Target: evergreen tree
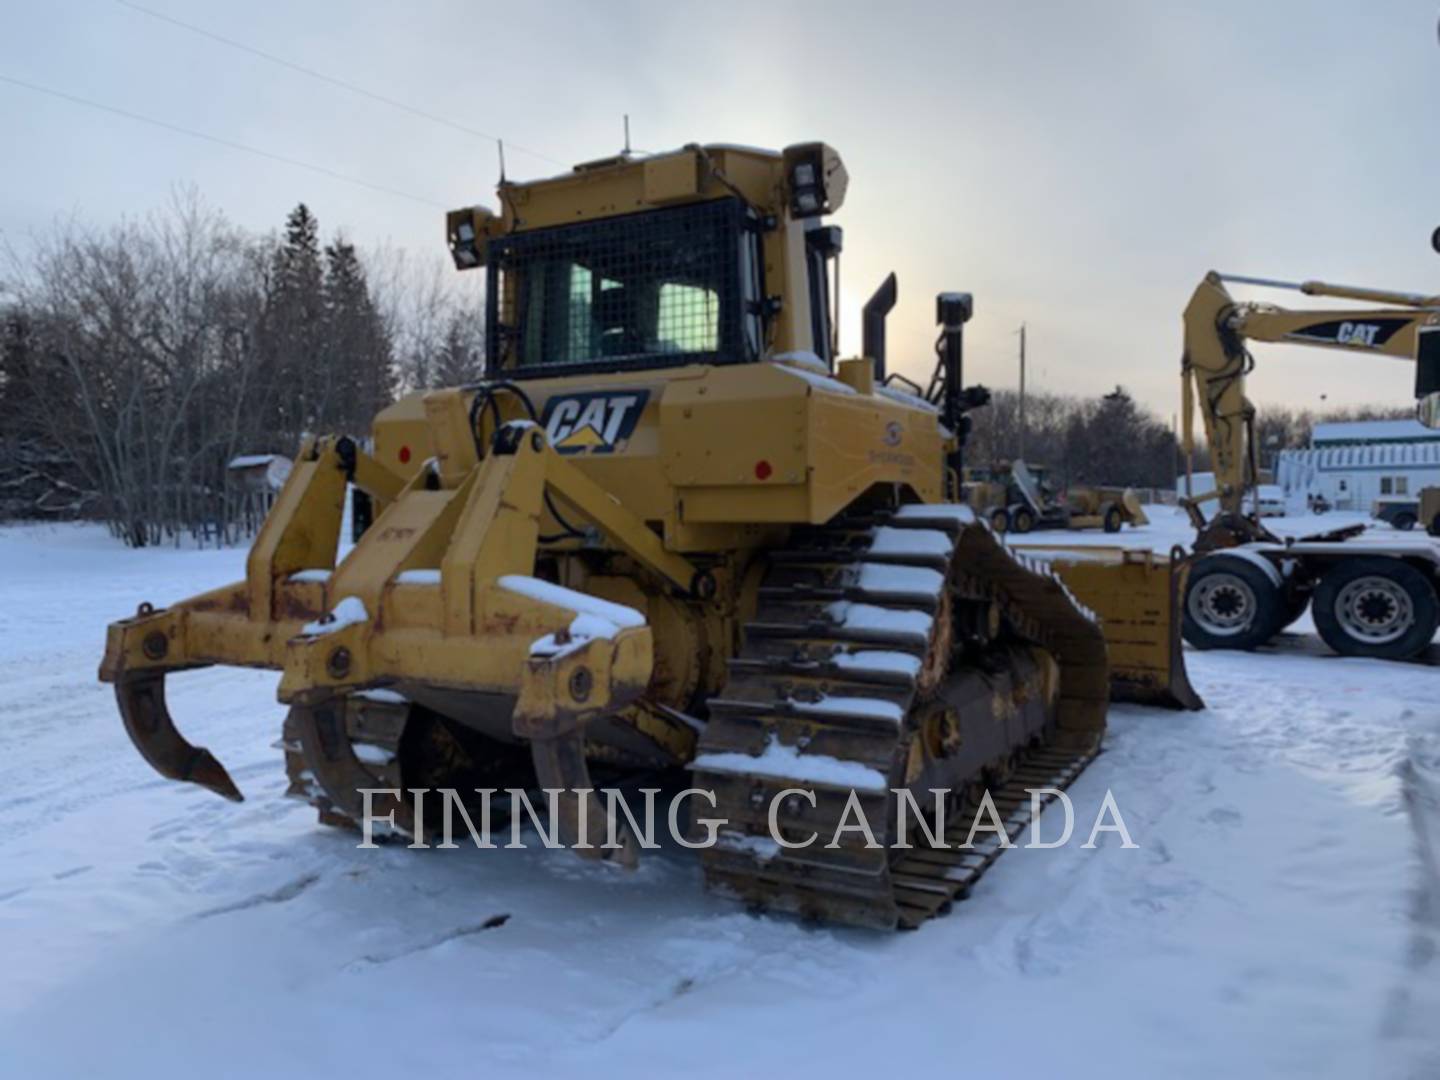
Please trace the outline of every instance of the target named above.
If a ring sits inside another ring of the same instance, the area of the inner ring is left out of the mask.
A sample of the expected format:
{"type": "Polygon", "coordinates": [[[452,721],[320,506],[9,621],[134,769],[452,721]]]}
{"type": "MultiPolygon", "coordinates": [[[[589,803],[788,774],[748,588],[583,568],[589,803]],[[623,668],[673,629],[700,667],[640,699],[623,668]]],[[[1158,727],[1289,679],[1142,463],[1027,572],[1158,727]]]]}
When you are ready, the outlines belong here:
{"type": "Polygon", "coordinates": [[[287,216],[283,241],[273,255],[264,329],[263,353],[276,429],[281,440],[293,451],[304,434],[316,431],[323,418],[326,376],[320,369],[324,304],[318,221],[303,202],[287,216]]]}
{"type": "Polygon", "coordinates": [[[325,307],[324,326],[325,333],[324,364],[328,378],[325,419],[337,430],[366,434],[375,413],[393,400],[396,378],[393,350],[389,334],[370,292],[366,274],[353,245],[338,237],[326,247],[323,291],[325,307]]]}
{"type": "Polygon", "coordinates": [[[433,373],[435,386],[462,386],[479,381],[483,376],[484,361],[483,338],[483,325],[469,312],[461,310],[452,313],[447,323],[444,339],[434,362],[433,373]]]}

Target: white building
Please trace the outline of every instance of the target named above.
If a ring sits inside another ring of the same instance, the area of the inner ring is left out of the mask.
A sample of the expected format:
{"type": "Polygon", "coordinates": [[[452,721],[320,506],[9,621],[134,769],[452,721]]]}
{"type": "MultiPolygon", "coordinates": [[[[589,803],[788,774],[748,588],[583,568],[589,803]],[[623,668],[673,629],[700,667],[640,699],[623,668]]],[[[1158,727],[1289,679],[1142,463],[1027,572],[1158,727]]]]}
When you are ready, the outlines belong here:
{"type": "Polygon", "coordinates": [[[1416,498],[1424,487],[1440,486],[1440,430],[1429,429],[1414,420],[1390,420],[1316,424],[1310,449],[1282,451],[1277,462],[1276,481],[1283,487],[1292,508],[1304,507],[1307,495],[1322,495],[1335,509],[1369,512],[1377,501],[1416,498]]]}
{"type": "Polygon", "coordinates": [[[248,488],[278,491],[288,477],[293,464],[290,458],[278,454],[264,453],[237,456],[228,463],[227,468],[233,478],[237,479],[248,488]]]}

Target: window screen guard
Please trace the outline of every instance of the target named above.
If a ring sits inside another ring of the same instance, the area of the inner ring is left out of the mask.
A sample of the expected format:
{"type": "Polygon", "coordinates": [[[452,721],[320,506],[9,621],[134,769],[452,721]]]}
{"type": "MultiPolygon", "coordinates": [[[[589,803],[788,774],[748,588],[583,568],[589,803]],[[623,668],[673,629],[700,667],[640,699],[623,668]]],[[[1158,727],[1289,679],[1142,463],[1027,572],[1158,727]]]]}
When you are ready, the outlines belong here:
{"type": "Polygon", "coordinates": [[[487,308],[487,352],[508,375],[555,374],[557,369],[616,370],[684,364],[742,362],[757,358],[761,348],[758,238],[749,213],[738,200],[730,198],[506,235],[490,244],[487,308]]]}

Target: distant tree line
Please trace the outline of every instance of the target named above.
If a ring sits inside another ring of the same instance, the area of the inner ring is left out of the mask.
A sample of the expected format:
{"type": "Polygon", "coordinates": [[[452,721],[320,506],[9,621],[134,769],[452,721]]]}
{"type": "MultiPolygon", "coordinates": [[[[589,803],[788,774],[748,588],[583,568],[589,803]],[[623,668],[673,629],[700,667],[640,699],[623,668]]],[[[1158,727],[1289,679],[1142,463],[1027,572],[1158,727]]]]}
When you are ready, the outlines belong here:
{"type": "MultiPolygon", "coordinates": [[[[965,460],[972,466],[989,467],[1022,459],[1031,464],[1047,466],[1052,480],[1060,485],[1091,484],[1172,489],[1187,465],[1176,434],[1161,417],[1139,406],[1122,387],[1096,398],[1040,393],[1026,394],[1023,438],[1018,394],[1013,391],[996,391],[990,405],[971,414],[974,425],[965,460]]],[[[1370,406],[1360,405],[1316,411],[1274,407],[1257,408],[1256,433],[1261,470],[1273,470],[1281,450],[1308,447],[1315,424],[1324,422],[1413,418],[1413,406],[1370,406]]],[[[1210,469],[1210,453],[1204,443],[1199,415],[1195,419],[1198,443],[1192,468],[1200,473],[1210,469]]]]}
{"type": "Polygon", "coordinates": [[[1051,480],[1061,486],[1091,483],[1139,487],[1171,487],[1183,462],[1171,427],[1157,416],[1139,406],[1122,387],[1093,399],[1046,393],[1027,393],[1022,431],[1019,395],[1012,391],[996,391],[990,405],[971,414],[974,425],[966,457],[971,466],[990,467],[1023,459],[1029,464],[1047,466],[1051,480]]]}
{"type": "Polygon", "coordinates": [[[458,286],[446,264],[415,265],[393,250],[365,257],[339,233],[323,241],[318,220],[304,203],[292,210],[279,235],[253,235],[235,227],[192,194],[181,193],[164,212],[100,230],[79,220],[60,226],[22,255],[10,250],[0,270],[0,517],[90,517],[105,521],[116,535],[138,547],[196,534],[229,537],[239,522],[237,486],[226,474],[235,456],[274,452],[291,458],[307,433],[368,433],[373,415],[405,390],[474,380],[482,369],[482,317],[472,282],[458,286]]]}

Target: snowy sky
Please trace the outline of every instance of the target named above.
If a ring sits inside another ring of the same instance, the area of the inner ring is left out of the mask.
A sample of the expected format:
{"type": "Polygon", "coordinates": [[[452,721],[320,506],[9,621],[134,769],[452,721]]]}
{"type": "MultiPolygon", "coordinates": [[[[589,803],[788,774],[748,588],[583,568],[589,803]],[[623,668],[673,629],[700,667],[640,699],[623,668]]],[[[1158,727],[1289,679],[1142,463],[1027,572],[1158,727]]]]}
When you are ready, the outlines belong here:
{"type": "MultiPolygon", "coordinates": [[[[1032,387],[1093,395],[1121,382],[1166,417],[1178,408],[1179,312],[1206,269],[1440,292],[1429,234],[1440,221],[1440,142],[1424,121],[1440,90],[1435,4],[1430,2],[988,3],[506,3],[247,0],[246,4],[145,0],[143,6],[506,140],[510,174],[521,179],[620,149],[622,113],[630,113],[636,147],[655,151],[698,140],[778,146],[818,138],[837,146],[847,162],[844,347],[859,348],[858,306],[889,268],[899,272],[901,301],[891,319],[892,364],[928,373],[936,291],[974,290],[969,376],[997,387],[1015,385],[1015,328],[1028,322],[1032,387]]],[[[0,232],[14,246],[60,216],[106,221],[159,206],[174,183],[192,183],[241,225],[268,230],[300,199],[360,243],[442,251],[442,208],[494,200],[495,144],[272,64],[111,0],[1,0],[0,74],[318,166],[419,198],[385,193],[0,82],[0,232]]],[[[1251,394],[1263,405],[1410,401],[1410,365],[1274,347],[1261,355],[1251,394]]]]}

